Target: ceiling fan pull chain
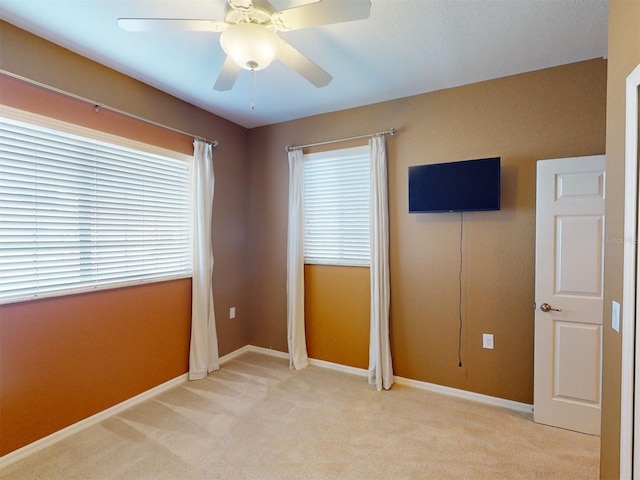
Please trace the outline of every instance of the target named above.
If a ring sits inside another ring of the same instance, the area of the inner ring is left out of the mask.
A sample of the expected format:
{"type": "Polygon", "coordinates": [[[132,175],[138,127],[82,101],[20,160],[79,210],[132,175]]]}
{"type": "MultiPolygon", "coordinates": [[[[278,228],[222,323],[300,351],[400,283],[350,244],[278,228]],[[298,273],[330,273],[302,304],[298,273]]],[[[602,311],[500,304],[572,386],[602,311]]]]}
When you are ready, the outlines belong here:
{"type": "Polygon", "coordinates": [[[252,90],[251,105],[250,103],[251,110],[255,110],[255,97],[256,77],[256,73],[255,69],[251,69],[252,83],[252,90]]]}

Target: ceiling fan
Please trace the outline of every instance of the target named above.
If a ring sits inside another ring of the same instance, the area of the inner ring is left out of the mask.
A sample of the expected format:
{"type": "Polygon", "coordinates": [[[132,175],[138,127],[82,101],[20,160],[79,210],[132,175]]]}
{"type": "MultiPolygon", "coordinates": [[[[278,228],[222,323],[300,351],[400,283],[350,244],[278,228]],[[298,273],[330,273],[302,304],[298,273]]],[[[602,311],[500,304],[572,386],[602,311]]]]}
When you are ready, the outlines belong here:
{"type": "Polygon", "coordinates": [[[133,32],[156,31],[205,31],[221,33],[220,44],[227,56],[214,86],[214,90],[225,91],[232,88],[241,69],[256,71],[266,67],[277,58],[318,88],[330,83],[332,76],[283,39],[277,35],[276,31],[288,31],[369,18],[371,5],[370,0],[350,0],[346,1],[324,0],[278,11],[266,0],[228,0],[225,9],[224,20],[162,18],[118,18],[118,26],[124,30],[133,32]]]}

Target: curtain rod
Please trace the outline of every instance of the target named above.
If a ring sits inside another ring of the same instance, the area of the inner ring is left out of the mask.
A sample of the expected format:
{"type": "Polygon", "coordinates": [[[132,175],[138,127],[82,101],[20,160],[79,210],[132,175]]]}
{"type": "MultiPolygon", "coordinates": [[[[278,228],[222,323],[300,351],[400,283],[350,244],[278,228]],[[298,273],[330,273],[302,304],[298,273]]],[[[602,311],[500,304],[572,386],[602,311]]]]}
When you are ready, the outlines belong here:
{"type": "Polygon", "coordinates": [[[382,135],[387,135],[394,136],[397,134],[397,130],[394,128],[389,129],[389,130],[376,133],[345,138],[320,142],[309,144],[297,146],[286,146],[285,149],[286,152],[290,152],[296,149],[300,149],[304,148],[324,145],[354,140],[365,138],[369,138],[382,135]]]}
{"type": "Polygon", "coordinates": [[[34,80],[22,76],[0,68],[0,74],[14,78],[19,80],[66,96],[93,105],[95,113],[98,113],[100,109],[104,109],[156,126],[181,134],[192,137],[197,140],[200,140],[212,145],[214,148],[218,146],[218,140],[212,140],[159,123],[113,107],[92,100],[34,80]]]}

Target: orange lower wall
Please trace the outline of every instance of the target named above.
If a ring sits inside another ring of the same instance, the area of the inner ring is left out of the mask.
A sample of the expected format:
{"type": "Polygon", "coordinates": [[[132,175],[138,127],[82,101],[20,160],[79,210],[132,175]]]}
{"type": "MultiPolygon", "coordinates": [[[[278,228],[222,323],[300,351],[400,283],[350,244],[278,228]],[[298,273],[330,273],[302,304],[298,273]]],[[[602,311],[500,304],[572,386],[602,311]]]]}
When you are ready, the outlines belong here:
{"type": "Polygon", "coordinates": [[[305,265],[305,327],[308,353],[311,358],[359,368],[368,368],[369,329],[370,309],[370,268],[318,265],[305,265]]]}
{"type": "Polygon", "coordinates": [[[132,287],[0,306],[0,454],[1,456],[187,372],[191,309],[191,279],[185,279],[132,287]]]}

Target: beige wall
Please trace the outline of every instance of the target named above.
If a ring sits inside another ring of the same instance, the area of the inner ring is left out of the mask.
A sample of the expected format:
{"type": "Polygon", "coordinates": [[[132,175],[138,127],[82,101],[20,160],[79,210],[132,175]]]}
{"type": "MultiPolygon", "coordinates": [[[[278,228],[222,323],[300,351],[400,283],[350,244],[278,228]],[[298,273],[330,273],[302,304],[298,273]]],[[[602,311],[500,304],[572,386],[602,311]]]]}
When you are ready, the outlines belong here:
{"type": "Polygon", "coordinates": [[[640,62],[640,1],[609,1],[608,76],[607,101],[607,138],[606,142],[607,164],[607,181],[606,238],[611,239],[605,246],[604,345],[603,401],[601,439],[601,479],[619,478],[620,429],[621,349],[621,335],[611,329],[611,301],[622,303],[623,244],[615,239],[623,239],[625,112],[626,78],[640,62]]]}
{"type": "MultiPolygon", "coordinates": [[[[579,63],[255,129],[249,130],[249,226],[251,291],[250,340],[255,345],[286,351],[286,227],[288,166],[283,146],[353,136],[395,127],[400,131],[397,137],[388,138],[390,213],[391,336],[394,370],[397,375],[532,404],[533,366],[535,163],[540,159],[598,154],[605,152],[606,63],[603,59],[579,63]],[[458,258],[459,214],[407,214],[407,172],[409,166],[501,155],[503,168],[501,212],[468,212],[464,217],[463,367],[458,367],[458,258]],[[482,350],[482,332],[495,334],[495,350],[482,350]]],[[[338,329],[327,336],[343,334],[338,329]]]]}
{"type": "MultiPolygon", "coordinates": [[[[190,333],[191,281],[185,280],[134,288],[0,306],[0,403],[2,407],[2,430],[0,436],[0,456],[186,372],[190,333]]],[[[214,231],[212,242],[217,253],[213,279],[220,353],[225,354],[248,344],[246,290],[244,270],[246,229],[246,182],[245,129],[0,21],[0,68],[8,71],[191,133],[220,140],[214,155],[217,186],[212,221],[221,227],[214,231]],[[237,306],[237,319],[228,320],[230,306],[237,306]]],[[[193,137],[177,134],[102,109],[97,115],[92,106],[0,75],[0,103],[191,154],[193,137]]]]}

